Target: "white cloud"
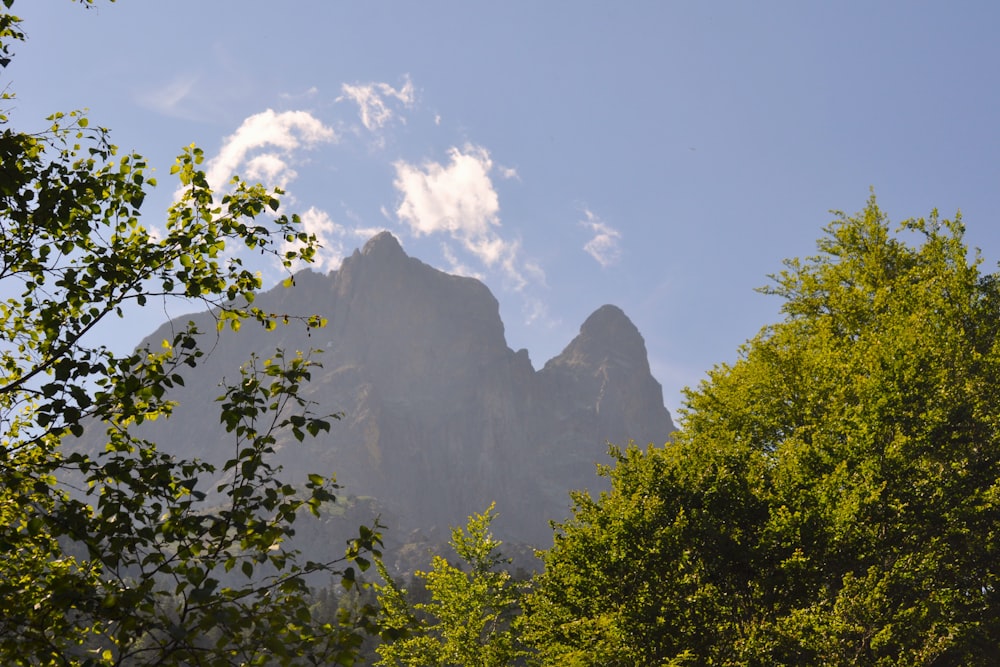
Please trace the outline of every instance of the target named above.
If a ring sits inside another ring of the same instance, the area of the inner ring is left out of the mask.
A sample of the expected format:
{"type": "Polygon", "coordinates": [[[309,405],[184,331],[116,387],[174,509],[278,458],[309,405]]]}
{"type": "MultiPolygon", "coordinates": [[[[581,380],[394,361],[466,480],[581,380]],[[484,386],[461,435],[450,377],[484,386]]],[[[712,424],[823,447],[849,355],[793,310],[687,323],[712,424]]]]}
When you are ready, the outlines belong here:
{"type": "Polygon", "coordinates": [[[580,221],[581,225],[590,230],[595,235],[584,245],[583,250],[589,254],[605,269],[620,260],[621,252],[619,242],[622,236],[620,231],[608,225],[604,222],[590,210],[584,209],[585,220],[580,221]]]}
{"type": "MultiPolygon", "coordinates": [[[[267,187],[284,187],[298,176],[292,164],[301,160],[296,153],[316,147],[320,143],[337,141],[337,137],[333,130],[307,112],[301,111],[290,111],[278,113],[270,109],[246,118],[233,134],[225,138],[219,152],[206,163],[205,170],[209,186],[216,192],[224,191],[231,178],[237,174],[248,180],[262,182],[267,187]]],[[[180,196],[183,187],[174,196],[180,196]]]]}
{"type": "Polygon", "coordinates": [[[266,180],[265,185],[283,187],[297,175],[291,165],[296,151],[312,148],[321,143],[337,141],[333,130],[309,113],[304,111],[276,112],[269,109],[245,119],[237,131],[225,139],[218,155],[209,161],[206,171],[209,184],[216,190],[221,189],[233,175],[244,169],[244,176],[254,180],[266,180]],[[269,149],[265,152],[257,153],[259,149],[269,149]]]}
{"type": "MultiPolygon", "coordinates": [[[[499,199],[490,176],[493,164],[487,149],[467,143],[463,148],[452,147],[448,152],[450,160],[447,165],[430,161],[418,166],[402,161],[394,163],[396,173],[395,186],[404,197],[395,214],[417,236],[441,233],[448,235],[490,268],[499,267],[515,289],[520,291],[527,283],[519,256],[520,244],[516,241],[507,241],[499,235],[499,199]]],[[[540,270],[533,266],[530,273],[535,274],[540,270]]]]}
{"type": "Polygon", "coordinates": [[[249,158],[246,163],[244,177],[252,181],[256,181],[284,187],[297,176],[297,172],[290,168],[283,158],[277,153],[266,153],[249,158]]]}
{"type": "Polygon", "coordinates": [[[400,160],[393,164],[396,170],[395,186],[403,195],[403,199],[395,214],[418,235],[445,232],[462,241],[470,250],[481,247],[480,257],[492,266],[499,258],[486,249],[491,246],[496,247],[499,240],[491,229],[499,224],[499,199],[489,175],[493,163],[486,149],[468,144],[463,148],[452,147],[448,152],[451,162],[446,166],[431,160],[418,167],[400,160]]]}
{"type": "Polygon", "coordinates": [[[415,100],[415,95],[413,83],[407,74],[402,88],[396,89],[386,83],[374,82],[363,84],[343,84],[341,89],[343,94],[337,101],[348,99],[356,103],[359,108],[359,116],[364,127],[373,133],[385,126],[396,114],[390,107],[388,103],[394,98],[405,108],[412,108],[415,100]]]}

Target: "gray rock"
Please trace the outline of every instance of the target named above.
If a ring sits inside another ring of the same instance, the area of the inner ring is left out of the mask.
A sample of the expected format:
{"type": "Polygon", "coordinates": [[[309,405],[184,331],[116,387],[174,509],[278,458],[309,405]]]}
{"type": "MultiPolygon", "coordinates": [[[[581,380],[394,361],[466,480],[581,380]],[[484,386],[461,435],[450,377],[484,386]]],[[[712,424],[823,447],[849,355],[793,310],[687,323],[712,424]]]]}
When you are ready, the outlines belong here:
{"type": "MultiPolygon", "coordinates": [[[[222,377],[232,380],[252,352],[268,358],[278,346],[288,351],[316,349],[322,365],[303,392],[319,412],[343,412],[329,434],[301,443],[282,437],[275,457],[290,480],[302,480],[307,473],[335,474],[347,495],[370,499],[395,541],[417,533],[445,542],[450,528],[495,501],[500,516],[493,528],[504,541],[546,549],[553,537],[547,522],[567,517],[572,489],[603,490],[605,481],[595,475],[595,464],[608,462],[607,443],[664,443],[674,427],[663,403],[661,385],[651,376],[643,337],[618,307],[603,305],[585,321],[578,336],[561,353],[536,372],[525,350],[513,351],[507,346],[497,300],[479,280],[444,273],[406,255],[396,238],[384,231],[346,259],[339,270],[325,276],[308,271],[296,274],[294,288],[277,287],[258,296],[254,304],[273,313],[319,314],[328,319],[328,327],[308,332],[294,323],[270,333],[246,323],[239,333],[217,334],[209,312],[191,316],[205,333],[204,347],[212,351],[173,396],[180,404],[173,418],[150,425],[148,434],[163,451],[220,462],[234,453],[234,441],[220,426],[212,403],[222,377]]],[[[171,334],[167,323],[145,341],[154,348],[171,334]]]]}

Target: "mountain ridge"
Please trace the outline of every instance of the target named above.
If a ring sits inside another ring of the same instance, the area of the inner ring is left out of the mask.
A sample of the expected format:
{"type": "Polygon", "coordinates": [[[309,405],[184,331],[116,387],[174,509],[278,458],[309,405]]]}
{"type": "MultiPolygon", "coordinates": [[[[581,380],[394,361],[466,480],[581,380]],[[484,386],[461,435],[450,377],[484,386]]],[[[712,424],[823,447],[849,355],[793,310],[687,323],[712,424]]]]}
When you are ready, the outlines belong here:
{"type": "MultiPolygon", "coordinates": [[[[548,521],[564,519],[570,505],[569,490],[603,490],[605,481],[595,475],[595,464],[607,462],[607,442],[664,443],[674,428],[658,382],[651,376],[643,336],[620,308],[605,304],[588,317],[567,347],[536,371],[526,351],[508,347],[496,297],[477,279],[447,274],[407,255],[394,235],[383,231],[344,259],[340,268],[325,275],[306,270],[295,275],[293,288],[275,287],[256,296],[255,305],[270,313],[319,314],[329,320],[326,328],[306,332],[293,325],[270,332],[248,325],[239,332],[222,331],[208,354],[173,397],[179,402],[174,418],[144,427],[163,452],[213,461],[222,460],[232,452],[213,412],[203,407],[217,395],[220,377],[234,378],[249,355],[270,356],[276,347],[289,351],[318,349],[321,366],[301,392],[321,412],[343,412],[329,435],[299,443],[280,438],[275,458],[292,482],[300,481],[310,472],[335,472],[347,495],[372,498],[391,534],[399,538],[420,531],[447,539],[447,529],[496,501],[500,516],[493,527],[502,540],[544,548],[552,539],[548,521]]],[[[191,315],[201,331],[216,331],[211,312],[191,315]]],[[[155,348],[169,331],[167,322],[143,341],[155,348]]]]}

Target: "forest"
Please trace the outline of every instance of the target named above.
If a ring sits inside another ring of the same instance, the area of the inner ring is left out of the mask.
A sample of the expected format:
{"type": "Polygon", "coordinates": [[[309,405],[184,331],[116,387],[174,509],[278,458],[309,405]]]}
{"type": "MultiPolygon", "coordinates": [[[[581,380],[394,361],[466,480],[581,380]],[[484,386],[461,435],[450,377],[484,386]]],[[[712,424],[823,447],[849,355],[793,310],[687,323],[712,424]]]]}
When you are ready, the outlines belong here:
{"type": "MultiPolygon", "coordinates": [[[[345,552],[327,563],[304,560],[283,542],[338,497],[337,481],[315,473],[303,489],[286,484],[270,461],[279,432],[304,441],[336,428],[337,414],[318,414],[298,393],[317,367],[310,356],[290,350],[248,362],[212,407],[238,443],[219,488],[205,489],[206,462],[173,459],[135,434],[135,425],[171,416],[168,394],[202,358],[194,328],[180,329],[164,347],[117,355],[90,336],[97,326],[164,296],[191,300],[216,310],[218,328],[324,327],[320,314],[277,315],[253,306],[262,278],[225,252],[239,246],[272,256],[287,268],[313,257],[317,243],[295,216],[278,213],[283,191],[239,181],[221,198],[209,188],[199,147],[184,148],[170,174],[180,192],[161,236],[142,224],[144,195],[155,183],[141,154],[122,152],[79,110],[51,116],[42,132],[18,131],[0,109],[0,290],[0,546],[0,663],[16,665],[992,665],[1000,649],[1000,281],[965,242],[962,216],[929,215],[893,224],[872,193],[857,213],[836,212],[819,234],[814,256],[786,260],[762,291],[782,301],[782,319],[766,327],[686,394],[677,432],[666,444],[620,443],[602,470],[612,489],[598,497],[574,492],[572,517],[553,526],[553,546],[541,552],[538,572],[514,572],[489,526],[501,508],[469,508],[469,523],[452,531],[451,547],[404,581],[392,578],[383,561],[381,526],[360,526],[345,552]],[[93,455],[61,447],[95,424],[103,430],[107,448],[93,455]],[[329,589],[306,585],[314,575],[330,577],[329,589]],[[209,508],[202,502],[210,492],[226,500],[209,508]]],[[[24,35],[11,0],[2,0],[0,66],[7,67],[24,35]]],[[[3,89],[4,105],[13,105],[14,91],[3,89]]]]}

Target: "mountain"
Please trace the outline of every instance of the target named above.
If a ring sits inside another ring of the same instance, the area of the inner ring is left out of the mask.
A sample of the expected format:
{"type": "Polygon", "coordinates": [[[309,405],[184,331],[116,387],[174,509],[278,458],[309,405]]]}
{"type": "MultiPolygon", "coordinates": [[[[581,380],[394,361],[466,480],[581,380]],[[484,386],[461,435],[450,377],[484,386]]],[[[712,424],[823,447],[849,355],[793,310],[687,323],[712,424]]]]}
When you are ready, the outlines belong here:
{"type": "MultiPolygon", "coordinates": [[[[343,412],[328,434],[299,443],[289,438],[280,442],[275,456],[290,481],[302,480],[308,472],[335,473],[347,496],[368,500],[344,506],[379,512],[393,542],[446,542],[449,529],[495,501],[500,515],[493,528],[507,542],[546,548],[552,541],[548,520],[567,517],[570,489],[603,490],[605,480],[595,475],[595,463],[607,462],[607,442],[664,443],[674,427],[663,402],[661,385],[651,376],[643,337],[621,309],[606,304],[592,314],[563,352],[535,371],[526,350],[512,351],[507,345],[496,298],[476,279],[446,274],[406,255],[396,238],[384,231],[343,261],[340,269],[327,275],[306,271],[295,274],[293,288],[277,287],[256,297],[255,305],[273,313],[318,314],[328,319],[328,327],[308,332],[292,323],[269,333],[249,322],[238,332],[217,333],[211,312],[189,316],[205,334],[204,348],[211,351],[172,397],[180,404],[172,418],[149,424],[147,435],[162,451],[219,462],[232,455],[232,440],[219,425],[217,411],[206,408],[220,392],[220,378],[233,379],[251,354],[269,358],[276,349],[322,351],[315,358],[322,363],[302,395],[317,403],[316,412],[343,412]]],[[[155,348],[172,333],[167,322],[142,343],[155,348]]]]}

